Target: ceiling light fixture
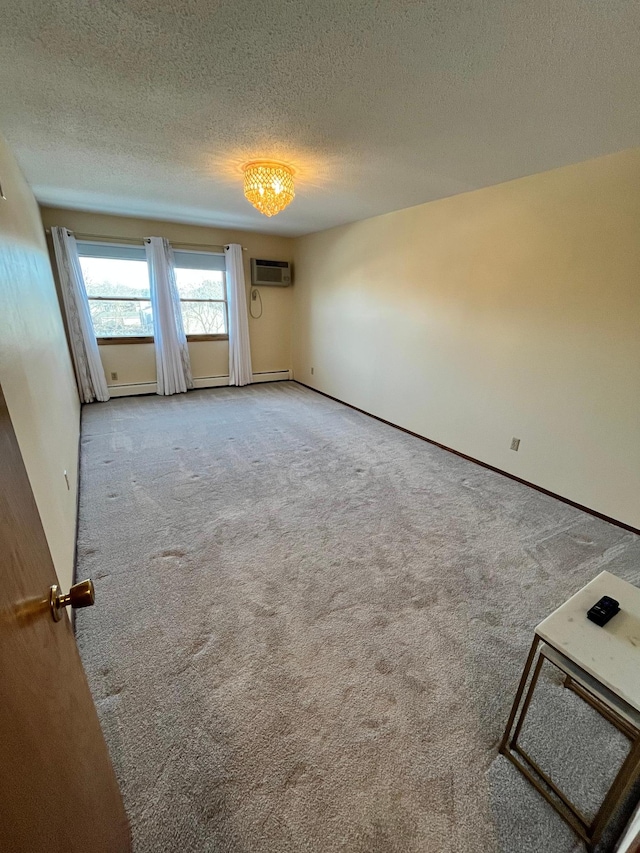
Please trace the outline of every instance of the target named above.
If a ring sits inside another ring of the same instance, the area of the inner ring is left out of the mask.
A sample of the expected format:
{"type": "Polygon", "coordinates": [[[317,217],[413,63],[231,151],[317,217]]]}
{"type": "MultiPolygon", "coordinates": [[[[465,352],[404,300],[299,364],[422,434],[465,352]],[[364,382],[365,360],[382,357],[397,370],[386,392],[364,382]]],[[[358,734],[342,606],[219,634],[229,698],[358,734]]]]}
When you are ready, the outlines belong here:
{"type": "Polygon", "coordinates": [[[243,166],[244,178],[244,195],[257,210],[268,217],[274,216],[283,210],[294,198],[294,189],[293,172],[291,168],[285,165],[274,161],[261,160],[259,161],[251,161],[243,166]]]}

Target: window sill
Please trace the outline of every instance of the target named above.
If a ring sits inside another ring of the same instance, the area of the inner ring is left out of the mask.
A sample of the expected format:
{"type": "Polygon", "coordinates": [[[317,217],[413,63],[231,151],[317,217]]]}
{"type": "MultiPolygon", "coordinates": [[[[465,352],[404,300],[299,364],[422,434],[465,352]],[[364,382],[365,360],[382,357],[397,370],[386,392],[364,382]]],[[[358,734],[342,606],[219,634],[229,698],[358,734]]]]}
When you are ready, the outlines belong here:
{"type": "MultiPolygon", "coordinates": [[[[97,338],[98,346],[109,345],[144,344],[154,343],[154,338],[151,336],[140,336],[136,337],[133,336],[129,337],[107,337],[97,338]]],[[[218,334],[206,335],[187,335],[187,342],[222,341],[228,340],[228,335],[224,334],[218,334]]]]}
{"type": "Polygon", "coordinates": [[[154,339],[152,336],[125,336],[123,337],[98,337],[97,342],[99,346],[108,345],[143,344],[153,343],[154,339]]]}

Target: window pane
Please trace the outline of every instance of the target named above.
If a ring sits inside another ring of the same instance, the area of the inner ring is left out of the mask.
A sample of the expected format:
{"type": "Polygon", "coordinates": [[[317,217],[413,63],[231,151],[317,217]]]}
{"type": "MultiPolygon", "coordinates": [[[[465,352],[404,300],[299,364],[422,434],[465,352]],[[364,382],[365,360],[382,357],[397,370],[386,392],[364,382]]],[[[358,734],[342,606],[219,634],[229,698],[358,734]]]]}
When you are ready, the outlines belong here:
{"type": "Polygon", "coordinates": [[[227,334],[226,317],[226,305],[222,302],[200,302],[182,301],[181,304],[185,333],[189,335],[212,334],[227,334]]]}
{"type": "Polygon", "coordinates": [[[177,287],[181,299],[201,299],[226,300],[224,280],[224,273],[219,271],[190,269],[177,267],[175,269],[177,287]]]}
{"type": "Polygon", "coordinates": [[[150,301],[122,301],[98,300],[90,299],[89,304],[95,332],[97,337],[120,337],[153,336],[153,324],[150,301]]]}
{"type": "Polygon", "coordinates": [[[149,282],[146,261],[138,260],[126,260],[106,258],[80,257],[80,262],[88,295],[95,296],[141,297],[150,299],[149,282]]]}

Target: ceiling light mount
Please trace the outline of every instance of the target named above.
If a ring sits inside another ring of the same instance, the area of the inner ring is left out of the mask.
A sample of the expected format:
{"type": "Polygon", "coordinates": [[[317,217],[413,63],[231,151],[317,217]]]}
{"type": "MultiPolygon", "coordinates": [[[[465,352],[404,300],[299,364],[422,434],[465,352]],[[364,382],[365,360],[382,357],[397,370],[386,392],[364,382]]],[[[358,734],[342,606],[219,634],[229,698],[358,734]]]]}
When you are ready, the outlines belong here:
{"type": "Polygon", "coordinates": [[[244,195],[257,210],[268,217],[274,216],[283,210],[293,199],[295,195],[294,191],[293,170],[285,164],[269,160],[256,160],[246,163],[242,168],[244,175],[244,195]]]}

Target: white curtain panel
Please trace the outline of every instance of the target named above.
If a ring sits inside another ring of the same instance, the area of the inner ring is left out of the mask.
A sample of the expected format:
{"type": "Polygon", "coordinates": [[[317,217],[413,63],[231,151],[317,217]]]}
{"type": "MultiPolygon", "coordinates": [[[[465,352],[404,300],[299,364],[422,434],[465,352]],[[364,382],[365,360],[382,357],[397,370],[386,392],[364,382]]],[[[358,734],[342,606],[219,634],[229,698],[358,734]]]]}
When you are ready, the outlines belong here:
{"type": "Polygon", "coordinates": [[[67,324],[70,346],[80,398],[83,403],[89,403],[95,400],[108,401],[110,397],[93,325],[75,237],[67,229],[60,227],[52,227],[51,232],[67,324]]]}
{"type": "Polygon", "coordinates": [[[184,330],[180,301],[175,276],[172,252],[169,242],[165,238],[153,237],[145,239],[145,246],[149,272],[151,301],[153,318],[157,376],[157,394],[168,395],[185,392],[193,386],[187,342],[184,330]]]}
{"type": "Polygon", "coordinates": [[[225,255],[229,321],[229,385],[243,386],[252,383],[252,369],[249,334],[247,304],[242,249],[239,244],[231,244],[225,247],[225,255]]]}

